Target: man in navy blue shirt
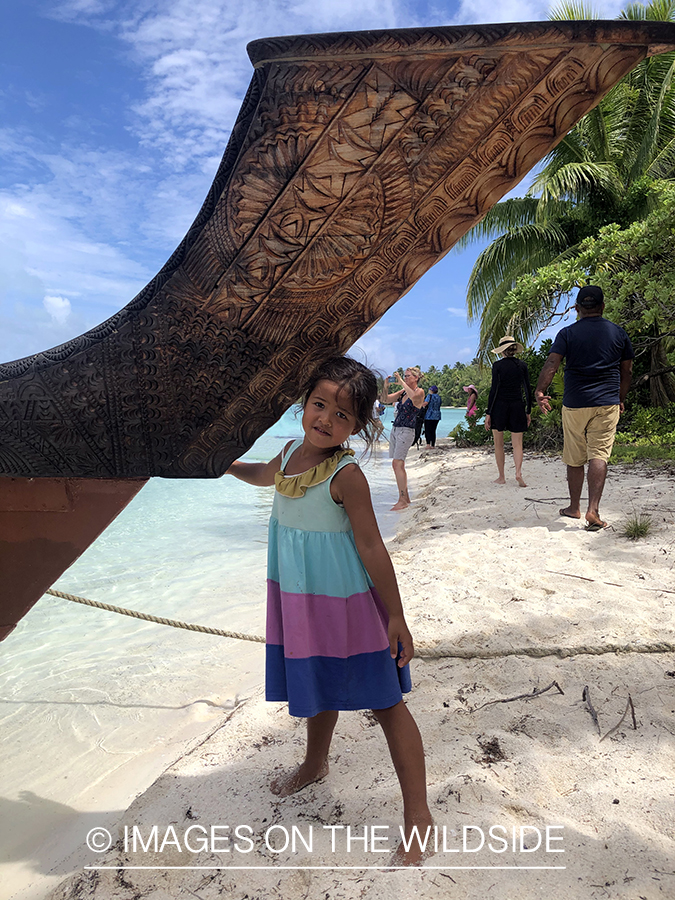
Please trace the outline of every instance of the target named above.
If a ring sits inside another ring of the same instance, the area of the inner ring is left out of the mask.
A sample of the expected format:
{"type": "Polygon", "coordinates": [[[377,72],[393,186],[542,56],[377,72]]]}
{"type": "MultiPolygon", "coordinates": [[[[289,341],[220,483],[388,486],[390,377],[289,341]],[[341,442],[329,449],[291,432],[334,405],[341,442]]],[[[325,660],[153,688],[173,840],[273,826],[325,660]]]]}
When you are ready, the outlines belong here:
{"type": "Polygon", "coordinates": [[[604,297],[600,287],[584,286],[578,293],[575,304],[578,320],[558,333],[539,377],[534,397],[545,415],[551,408],[546,391],[561,363],[565,359],[562,420],[564,436],[563,460],[566,464],[570,499],[569,506],[559,510],[560,515],[578,519],[581,515],[580,501],[584,478],[584,466],[588,462],[588,506],[585,516],[589,530],[598,530],[608,525],[600,518],[599,505],[606,478],[608,460],[612,450],[616,428],[630,386],[634,353],[630,340],[624,330],[603,317],[604,297]]]}

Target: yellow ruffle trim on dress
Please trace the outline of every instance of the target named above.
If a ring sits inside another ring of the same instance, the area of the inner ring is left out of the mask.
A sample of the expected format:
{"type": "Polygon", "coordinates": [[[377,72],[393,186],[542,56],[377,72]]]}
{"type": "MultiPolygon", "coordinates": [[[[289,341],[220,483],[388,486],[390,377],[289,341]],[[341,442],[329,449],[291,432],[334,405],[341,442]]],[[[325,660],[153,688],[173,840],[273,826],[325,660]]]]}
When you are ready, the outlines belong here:
{"type": "Polygon", "coordinates": [[[281,470],[275,474],[275,487],[278,492],[288,498],[295,499],[303,497],[307,489],[326,481],[334,474],[342,458],[347,455],[351,456],[355,455],[353,450],[343,448],[338,450],[330,457],[311,469],[297,475],[289,477],[285,476],[281,470]]]}

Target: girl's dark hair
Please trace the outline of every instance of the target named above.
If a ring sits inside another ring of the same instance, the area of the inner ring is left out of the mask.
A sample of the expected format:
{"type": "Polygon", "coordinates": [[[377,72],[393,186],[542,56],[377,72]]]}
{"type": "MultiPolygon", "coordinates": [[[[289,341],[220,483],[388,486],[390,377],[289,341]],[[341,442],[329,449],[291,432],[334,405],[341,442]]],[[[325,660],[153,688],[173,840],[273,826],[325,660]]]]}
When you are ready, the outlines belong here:
{"type": "Polygon", "coordinates": [[[378,431],[373,413],[373,408],[378,395],[376,374],[366,366],[348,357],[332,357],[320,365],[314,372],[306,389],[302,402],[303,409],[318,383],[323,380],[330,381],[338,385],[340,392],[346,391],[352,405],[359,429],[359,433],[369,449],[376,439],[378,431]]]}

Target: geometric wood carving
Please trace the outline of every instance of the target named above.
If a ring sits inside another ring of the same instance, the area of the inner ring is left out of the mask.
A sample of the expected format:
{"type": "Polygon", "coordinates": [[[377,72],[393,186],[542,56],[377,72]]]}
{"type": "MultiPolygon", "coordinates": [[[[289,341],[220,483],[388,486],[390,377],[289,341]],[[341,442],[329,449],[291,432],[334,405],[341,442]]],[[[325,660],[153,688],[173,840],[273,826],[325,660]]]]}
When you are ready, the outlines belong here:
{"type": "Polygon", "coordinates": [[[296,400],[313,369],[328,355],[344,352],[374,323],[629,70],[648,54],[675,48],[675,25],[658,22],[578,21],[400,30],[289,37],[255,41],[248,50],[256,70],[211,191],[192,228],[164,268],[126,308],[95,329],[55,349],[0,366],[0,474],[25,477],[218,477],[296,400]]]}

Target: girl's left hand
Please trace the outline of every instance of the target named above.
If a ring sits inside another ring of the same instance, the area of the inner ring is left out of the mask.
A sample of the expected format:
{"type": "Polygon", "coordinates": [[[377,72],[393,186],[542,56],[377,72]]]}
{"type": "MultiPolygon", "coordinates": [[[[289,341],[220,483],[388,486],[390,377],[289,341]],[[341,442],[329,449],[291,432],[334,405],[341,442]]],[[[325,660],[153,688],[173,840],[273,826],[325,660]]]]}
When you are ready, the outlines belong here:
{"type": "Polygon", "coordinates": [[[388,636],[392,658],[399,657],[398,662],[398,667],[403,667],[408,664],[414,655],[413,639],[402,616],[395,616],[390,618],[388,628],[388,636]],[[401,645],[400,657],[399,654],[399,642],[401,645]]]}

